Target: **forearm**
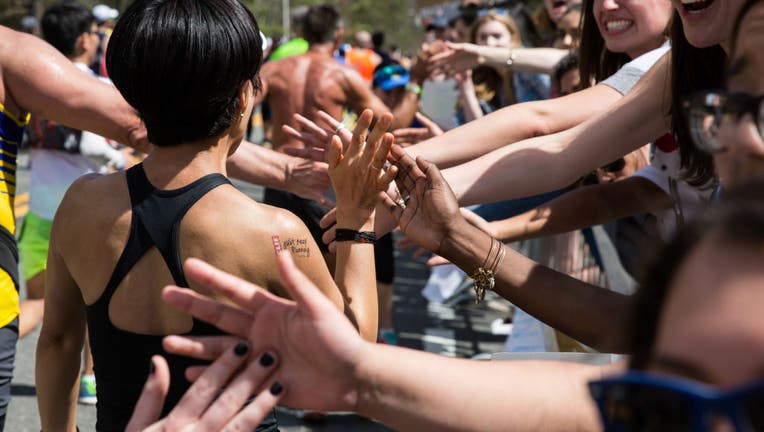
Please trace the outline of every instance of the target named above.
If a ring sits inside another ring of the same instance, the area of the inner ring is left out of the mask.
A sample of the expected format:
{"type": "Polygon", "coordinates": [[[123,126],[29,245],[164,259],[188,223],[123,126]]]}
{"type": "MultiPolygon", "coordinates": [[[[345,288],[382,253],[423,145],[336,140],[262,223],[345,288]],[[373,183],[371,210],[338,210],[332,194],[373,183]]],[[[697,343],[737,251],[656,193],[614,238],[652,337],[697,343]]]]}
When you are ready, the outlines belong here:
{"type": "Polygon", "coordinates": [[[235,153],[228,158],[227,167],[228,176],[251,183],[282,190],[288,190],[288,167],[291,157],[271,150],[247,141],[242,141],[235,153]]]}
{"type": "Polygon", "coordinates": [[[668,208],[671,204],[670,198],[656,185],[640,177],[632,177],[615,183],[586,186],[575,189],[545,204],[518,216],[490,223],[495,229],[500,240],[510,242],[558,234],[614,221],[622,218],[668,208]]]}
{"type": "Polygon", "coordinates": [[[601,114],[622,98],[621,94],[605,85],[598,85],[560,98],[516,104],[502,109],[439,136],[407,148],[407,152],[414,156],[420,155],[433,162],[441,168],[446,168],[470,161],[502,146],[535,137],[560,132],[576,126],[589,119],[601,114]]]}
{"type": "MultiPolygon", "coordinates": [[[[374,247],[372,243],[360,243],[352,241],[337,242],[337,258],[335,276],[335,281],[346,302],[346,313],[356,325],[363,339],[370,342],[375,342],[377,338],[378,314],[378,303],[374,255],[374,247]]],[[[374,215],[364,221],[356,217],[349,217],[343,212],[338,212],[337,227],[362,231],[374,231],[374,215]]]]}
{"type": "Polygon", "coordinates": [[[451,167],[471,160],[503,146],[534,136],[546,134],[548,130],[546,120],[531,104],[518,104],[497,111],[449,131],[442,135],[434,137],[412,146],[407,147],[406,151],[413,157],[421,156],[425,159],[434,163],[441,169],[451,167]]]}
{"type": "MultiPolygon", "coordinates": [[[[550,326],[588,345],[605,352],[622,352],[627,349],[625,341],[631,314],[632,298],[581,281],[536,263],[511,249],[506,247],[506,256],[497,271],[495,292],[550,326]]],[[[436,253],[448,259],[470,275],[483,265],[490,248],[490,236],[466,223],[447,237],[442,247],[436,253]]]]}
{"type": "Polygon", "coordinates": [[[498,430],[527,431],[595,431],[600,429],[595,407],[589,396],[586,383],[603,375],[603,367],[568,363],[532,361],[479,361],[455,359],[400,348],[378,345],[371,348],[359,370],[361,384],[357,409],[361,414],[377,420],[398,430],[435,431],[475,431],[498,430]]]}
{"type": "Polygon", "coordinates": [[[72,432],[76,430],[76,395],[80,362],[80,354],[82,343],[82,338],[67,338],[55,340],[48,337],[45,329],[43,328],[38,342],[36,358],[35,381],[37,389],[37,397],[42,431],[68,431],[72,432]]]}
{"type": "Polygon", "coordinates": [[[511,62],[514,70],[522,72],[535,73],[552,74],[556,65],[570,51],[553,48],[518,48],[511,50],[504,48],[499,48],[481,47],[481,52],[485,64],[498,68],[507,68],[511,53],[512,57],[511,62]]]}

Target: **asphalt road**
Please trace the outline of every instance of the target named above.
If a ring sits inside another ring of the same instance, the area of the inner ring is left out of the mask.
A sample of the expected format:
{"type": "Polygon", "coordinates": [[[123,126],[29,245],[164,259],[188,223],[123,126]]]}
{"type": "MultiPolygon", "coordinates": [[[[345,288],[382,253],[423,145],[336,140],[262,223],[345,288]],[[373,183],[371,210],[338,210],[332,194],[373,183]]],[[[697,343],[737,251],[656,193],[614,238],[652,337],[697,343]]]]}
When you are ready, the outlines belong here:
{"type": "MultiPolygon", "coordinates": [[[[468,357],[501,351],[505,337],[491,334],[490,327],[492,320],[506,316],[509,306],[504,300],[494,299],[477,306],[468,301],[453,306],[428,303],[420,294],[429,272],[422,259],[412,259],[408,254],[396,252],[396,271],[394,301],[394,318],[399,346],[457,357],[468,357]]],[[[13,396],[6,422],[6,430],[12,432],[35,432],[40,430],[34,379],[35,349],[38,333],[35,332],[19,342],[12,391],[13,396]]],[[[298,419],[293,411],[287,408],[280,408],[277,413],[282,431],[292,432],[323,431],[385,431],[389,430],[379,424],[352,414],[330,414],[326,422],[319,424],[309,424],[298,419]]],[[[28,173],[24,153],[20,157],[17,179],[19,199],[17,209],[24,213],[24,194],[28,189],[28,173]]],[[[95,407],[78,405],[78,425],[82,431],[95,430],[95,407]]],[[[262,194],[262,188],[239,184],[241,188],[257,200],[262,194]]]]}

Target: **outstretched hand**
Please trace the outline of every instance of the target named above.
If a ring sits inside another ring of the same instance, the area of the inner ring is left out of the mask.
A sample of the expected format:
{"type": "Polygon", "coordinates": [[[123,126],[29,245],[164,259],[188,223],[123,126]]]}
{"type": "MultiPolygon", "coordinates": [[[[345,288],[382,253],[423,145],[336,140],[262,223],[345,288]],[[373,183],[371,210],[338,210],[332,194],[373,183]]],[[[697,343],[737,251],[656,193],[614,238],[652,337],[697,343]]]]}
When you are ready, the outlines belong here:
{"type": "Polygon", "coordinates": [[[403,128],[397,129],[392,132],[396,142],[400,146],[405,147],[416,144],[432,137],[442,135],[444,132],[440,126],[420,112],[416,112],[415,117],[424,127],[416,128],[403,128]]]}
{"type": "Polygon", "coordinates": [[[475,68],[481,64],[480,46],[468,43],[456,43],[446,42],[446,49],[441,52],[430,57],[428,64],[431,73],[443,73],[449,76],[466,72],[475,68]]]}
{"type": "MultiPolygon", "coordinates": [[[[277,360],[278,368],[268,380],[281,382],[283,389],[283,403],[294,407],[325,411],[337,410],[354,411],[359,393],[358,368],[370,345],[363,341],[348,319],[315,286],[309,279],[296,268],[289,253],[281,252],[277,257],[278,268],[284,287],[294,301],[289,301],[271,294],[259,287],[215,268],[197,259],[187,259],[184,269],[187,275],[201,287],[222,295],[231,300],[236,306],[222,303],[188,289],[167,286],[163,293],[163,299],[170,304],[229,333],[247,339],[252,353],[268,352],[277,360]]],[[[225,354],[225,344],[220,344],[220,338],[192,338],[172,336],[165,338],[164,348],[170,352],[206,359],[213,359],[225,354]]],[[[243,380],[263,380],[255,375],[262,369],[260,357],[250,358],[248,365],[231,380],[237,383],[243,380]]],[[[229,385],[218,399],[228,399],[228,393],[237,390],[229,385]]]]}
{"type": "Polygon", "coordinates": [[[337,221],[344,228],[357,229],[367,221],[374,211],[380,192],[386,189],[397,173],[397,168],[383,169],[394,140],[392,134],[386,132],[392,122],[392,115],[388,113],[381,116],[369,134],[368,130],[374,118],[373,112],[367,109],[363,111],[359,117],[349,145],[344,149],[340,138],[335,135],[328,149],[329,174],[337,197],[337,221]]]}
{"type": "Polygon", "coordinates": [[[350,144],[352,137],[352,133],[340,122],[324,111],[320,110],[316,112],[316,120],[315,122],[297,113],[293,115],[293,119],[300,127],[300,131],[288,125],[282,125],[282,131],[291,137],[301,142],[306,146],[303,148],[287,147],[284,149],[285,153],[293,156],[305,158],[320,162],[328,162],[326,150],[330,143],[332,135],[338,135],[343,144],[343,148],[347,148],[350,144]]]}
{"type": "Polygon", "coordinates": [[[226,344],[215,362],[205,368],[202,374],[194,379],[194,383],[166,418],[158,421],[169,388],[170,374],[166,360],[160,356],[151,357],[152,371],[147,380],[126,429],[129,432],[143,431],[148,432],[202,430],[208,431],[227,430],[254,430],[279,401],[283,389],[280,383],[275,382],[265,385],[268,380],[277,367],[276,359],[271,357],[272,361],[265,367],[260,361],[257,367],[249,367],[239,375],[247,378],[230,379],[242,367],[249,353],[249,346],[244,342],[225,337],[226,344]],[[250,395],[259,390],[259,395],[250,403],[243,407],[250,395]],[[225,397],[219,397],[221,391],[225,386],[225,397]]]}
{"type": "Polygon", "coordinates": [[[462,219],[456,197],[436,166],[421,158],[413,159],[398,145],[392,147],[391,156],[391,162],[398,167],[399,173],[395,180],[400,193],[403,197],[401,206],[401,199],[386,193],[383,198],[386,205],[398,223],[403,232],[422,247],[437,253],[440,251],[443,241],[462,219]]]}

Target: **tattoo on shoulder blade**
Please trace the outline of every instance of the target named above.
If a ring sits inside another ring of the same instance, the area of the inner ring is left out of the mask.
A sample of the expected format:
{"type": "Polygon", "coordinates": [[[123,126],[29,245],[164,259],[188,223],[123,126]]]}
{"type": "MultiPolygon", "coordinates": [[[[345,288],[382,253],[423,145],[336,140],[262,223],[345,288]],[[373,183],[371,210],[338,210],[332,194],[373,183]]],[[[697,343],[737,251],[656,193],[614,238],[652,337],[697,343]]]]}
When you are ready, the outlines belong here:
{"type": "Polygon", "coordinates": [[[289,251],[292,255],[297,257],[306,258],[310,257],[310,250],[308,244],[307,238],[289,238],[283,241],[283,248],[289,251]]]}
{"type": "Polygon", "coordinates": [[[272,235],[272,242],[274,249],[275,253],[278,255],[282,250],[280,239],[278,235],[272,235]]]}

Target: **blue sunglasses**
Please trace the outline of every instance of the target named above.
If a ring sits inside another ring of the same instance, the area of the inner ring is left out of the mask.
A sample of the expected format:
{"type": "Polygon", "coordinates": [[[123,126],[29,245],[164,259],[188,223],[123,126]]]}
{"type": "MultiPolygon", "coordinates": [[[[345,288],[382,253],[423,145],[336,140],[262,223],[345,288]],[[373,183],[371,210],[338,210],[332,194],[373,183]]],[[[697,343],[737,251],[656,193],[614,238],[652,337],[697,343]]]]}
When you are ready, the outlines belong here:
{"type": "Polygon", "coordinates": [[[733,389],[721,391],[714,387],[675,377],[654,375],[637,371],[632,371],[616,377],[589,382],[590,392],[598,407],[604,427],[604,432],[640,432],[653,431],[694,432],[707,431],[716,419],[724,417],[730,421],[737,431],[764,431],[764,380],[733,389]]]}

